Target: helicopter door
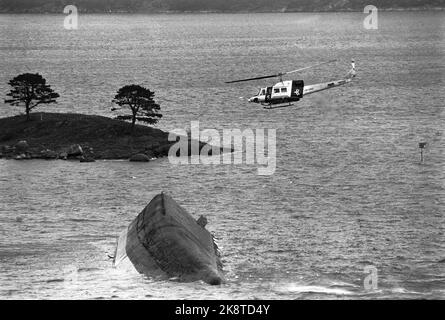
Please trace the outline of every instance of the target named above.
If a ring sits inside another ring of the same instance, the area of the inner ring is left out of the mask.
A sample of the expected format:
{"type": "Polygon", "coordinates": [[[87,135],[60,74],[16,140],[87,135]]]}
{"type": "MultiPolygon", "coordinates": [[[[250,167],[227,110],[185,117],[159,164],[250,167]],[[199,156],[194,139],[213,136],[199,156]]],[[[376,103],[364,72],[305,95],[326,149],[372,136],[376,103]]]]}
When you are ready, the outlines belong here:
{"type": "Polygon", "coordinates": [[[266,88],[261,88],[258,95],[258,101],[260,102],[264,102],[266,99],[266,88]]]}
{"type": "Polygon", "coordinates": [[[271,100],[272,88],[273,87],[267,87],[266,90],[266,94],[265,101],[267,102],[271,100]]]}
{"type": "Polygon", "coordinates": [[[303,94],[304,85],[304,81],[302,80],[293,80],[292,82],[291,97],[302,98],[303,94]]]}

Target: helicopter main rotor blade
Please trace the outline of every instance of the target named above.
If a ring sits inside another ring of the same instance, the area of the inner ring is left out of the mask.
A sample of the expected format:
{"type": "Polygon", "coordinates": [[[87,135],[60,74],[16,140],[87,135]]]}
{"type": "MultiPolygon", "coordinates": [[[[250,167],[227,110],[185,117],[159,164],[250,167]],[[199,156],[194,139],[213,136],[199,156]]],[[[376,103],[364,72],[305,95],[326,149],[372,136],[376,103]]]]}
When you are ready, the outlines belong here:
{"type": "Polygon", "coordinates": [[[306,67],[290,71],[286,72],[285,72],[281,75],[284,75],[297,72],[305,70],[311,68],[316,67],[321,65],[335,62],[337,60],[332,60],[328,61],[320,63],[306,67]]]}
{"type": "Polygon", "coordinates": [[[248,81],[258,80],[261,79],[272,78],[280,76],[280,74],[276,74],[274,75],[262,76],[258,77],[243,79],[231,81],[225,82],[226,83],[234,83],[248,81]]]}
{"type": "Polygon", "coordinates": [[[290,71],[282,73],[275,74],[273,75],[262,76],[250,78],[243,79],[225,82],[226,83],[233,83],[249,81],[257,80],[262,79],[273,78],[277,77],[281,77],[284,75],[301,71],[311,68],[319,66],[325,64],[334,62],[337,60],[331,60],[329,61],[328,61],[320,63],[306,67],[290,71]]]}

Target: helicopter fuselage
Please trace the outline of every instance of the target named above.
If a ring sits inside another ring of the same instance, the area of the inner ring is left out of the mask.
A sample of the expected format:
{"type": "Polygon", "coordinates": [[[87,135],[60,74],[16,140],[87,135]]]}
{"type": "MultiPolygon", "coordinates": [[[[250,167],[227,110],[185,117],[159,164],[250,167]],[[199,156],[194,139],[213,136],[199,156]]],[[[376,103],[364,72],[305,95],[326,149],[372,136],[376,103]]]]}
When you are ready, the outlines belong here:
{"type": "Polygon", "coordinates": [[[265,104],[278,104],[296,101],[300,100],[303,96],[304,84],[304,80],[288,80],[276,83],[274,86],[261,88],[260,89],[257,95],[250,98],[247,100],[250,102],[265,104]]]}
{"type": "Polygon", "coordinates": [[[248,99],[249,102],[258,103],[269,106],[294,102],[300,100],[303,96],[317,92],[344,85],[352,81],[352,80],[356,75],[354,59],[351,63],[352,67],[345,78],[328,82],[314,84],[305,86],[303,80],[293,80],[281,81],[270,87],[264,87],[259,90],[258,94],[248,99]]]}
{"type": "Polygon", "coordinates": [[[256,96],[254,96],[248,99],[249,102],[258,103],[271,106],[272,105],[283,104],[298,101],[304,96],[313,93],[325,90],[343,85],[351,82],[355,75],[355,71],[344,79],[336,80],[328,82],[315,84],[304,86],[303,80],[282,81],[270,87],[261,88],[256,96]]]}

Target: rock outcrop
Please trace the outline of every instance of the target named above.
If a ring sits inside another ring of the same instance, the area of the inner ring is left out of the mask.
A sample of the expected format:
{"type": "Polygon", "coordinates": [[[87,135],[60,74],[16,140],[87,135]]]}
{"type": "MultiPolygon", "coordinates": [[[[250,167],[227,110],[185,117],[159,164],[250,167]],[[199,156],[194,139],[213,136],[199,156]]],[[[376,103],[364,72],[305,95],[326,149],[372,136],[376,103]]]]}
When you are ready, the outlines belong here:
{"type": "Polygon", "coordinates": [[[74,144],[70,146],[66,152],[68,157],[73,157],[82,156],[84,153],[82,147],[78,144],[74,144]]]}
{"type": "Polygon", "coordinates": [[[29,148],[28,142],[24,140],[20,140],[22,141],[17,142],[15,146],[15,148],[16,152],[23,153],[27,152],[29,148]]]}
{"type": "Polygon", "coordinates": [[[129,161],[134,162],[149,162],[150,160],[150,158],[145,154],[144,154],[138,153],[140,154],[136,154],[130,157],[129,161]]]}
{"type": "Polygon", "coordinates": [[[87,156],[81,156],[80,158],[80,162],[83,163],[91,162],[95,162],[95,159],[93,157],[87,156]]]}
{"type": "Polygon", "coordinates": [[[58,153],[52,150],[48,149],[44,150],[43,149],[40,153],[40,156],[35,156],[42,159],[52,160],[50,159],[57,159],[59,155],[58,154],[58,153]]]}

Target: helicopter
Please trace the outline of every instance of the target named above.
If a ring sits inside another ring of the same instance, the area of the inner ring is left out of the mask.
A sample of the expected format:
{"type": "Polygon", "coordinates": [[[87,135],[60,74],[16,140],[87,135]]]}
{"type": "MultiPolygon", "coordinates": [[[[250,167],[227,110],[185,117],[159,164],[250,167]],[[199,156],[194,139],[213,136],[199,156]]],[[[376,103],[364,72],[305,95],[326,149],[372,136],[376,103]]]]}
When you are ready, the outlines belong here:
{"type": "Polygon", "coordinates": [[[304,70],[326,64],[335,62],[337,60],[331,60],[306,67],[286,72],[279,73],[272,75],[262,76],[251,78],[229,81],[224,83],[234,83],[278,77],[281,81],[272,86],[260,88],[257,94],[247,100],[248,102],[261,104],[266,109],[271,109],[283,107],[289,107],[293,105],[292,102],[297,102],[306,95],[344,85],[352,81],[352,79],[356,76],[355,65],[355,60],[351,59],[351,69],[343,79],[336,80],[328,82],[309,85],[305,85],[303,80],[287,80],[283,81],[283,76],[293,73],[300,72],[304,70]]]}

